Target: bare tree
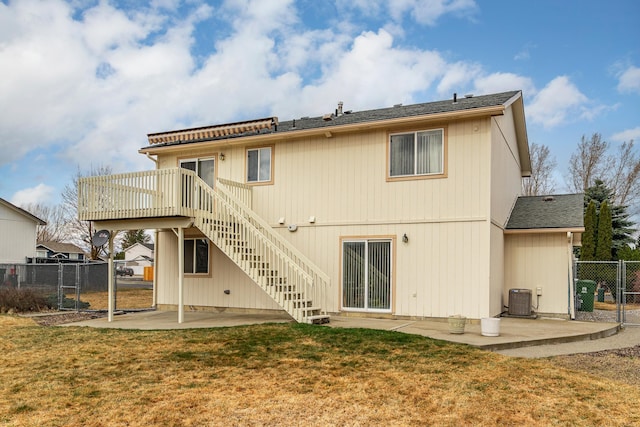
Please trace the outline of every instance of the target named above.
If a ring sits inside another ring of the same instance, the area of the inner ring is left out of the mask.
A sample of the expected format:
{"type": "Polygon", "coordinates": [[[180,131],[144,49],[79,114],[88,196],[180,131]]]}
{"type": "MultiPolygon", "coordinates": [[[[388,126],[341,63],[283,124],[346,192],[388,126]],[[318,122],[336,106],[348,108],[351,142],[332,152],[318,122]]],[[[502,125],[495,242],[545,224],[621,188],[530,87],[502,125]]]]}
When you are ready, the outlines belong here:
{"type": "Polygon", "coordinates": [[[531,165],[532,173],[530,177],[523,179],[523,194],[527,196],[551,194],[555,191],[555,182],[553,176],[553,172],[557,164],[555,158],[550,155],[550,151],[547,145],[532,143],[530,147],[531,165]]]}
{"type": "Polygon", "coordinates": [[[46,225],[38,225],[37,230],[37,242],[64,242],[68,237],[65,215],[64,209],[62,205],[49,206],[38,203],[31,203],[21,207],[39,218],[45,221],[46,225]]]}
{"type": "Polygon", "coordinates": [[[613,190],[613,200],[616,205],[630,205],[635,204],[640,194],[640,159],[634,149],[634,140],[622,144],[619,149],[617,155],[613,155],[609,157],[606,170],[605,181],[608,187],[613,190]]]}
{"type": "Polygon", "coordinates": [[[594,184],[596,178],[602,179],[606,161],[606,154],[609,144],[603,140],[599,133],[594,133],[589,140],[583,135],[577,150],[571,157],[569,161],[568,172],[568,185],[570,190],[577,193],[581,193],[594,184]]]}
{"type": "Polygon", "coordinates": [[[89,254],[90,259],[94,260],[106,254],[108,249],[106,245],[100,246],[94,246],[92,239],[95,232],[94,226],[91,221],[82,221],[78,219],[78,182],[81,177],[111,175],[111,168],[106,166],[99,167],[92,167],[88,172],[84,173],[78,170],[71,183],[65,186],[62,193],[63,206],[66,221],[71,240],[76,244],[86,250],[89,254]]]}

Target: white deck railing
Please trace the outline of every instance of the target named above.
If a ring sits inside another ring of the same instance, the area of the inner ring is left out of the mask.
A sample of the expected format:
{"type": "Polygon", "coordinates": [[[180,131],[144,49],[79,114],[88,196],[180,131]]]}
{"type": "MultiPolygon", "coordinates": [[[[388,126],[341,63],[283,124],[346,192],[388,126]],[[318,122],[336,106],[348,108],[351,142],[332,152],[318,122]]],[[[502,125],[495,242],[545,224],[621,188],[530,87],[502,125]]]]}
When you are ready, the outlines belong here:
{"type": "Polygon", "coordinates": [[[80,178],[78,182],[78,216],[80,220],[108,220],[176,216],[192,216],[191,206],[187,187],[183,188],[188,183],[183,172],[179,167],[170,169],[161,169],[150,171],[80,178]]]}
{"type": "Polygon", "coordinates": [[[326,313],[327,301],[330,283],[328,276],[323,272],[289,242],[281,236],[265,221],[251,209],[251,187],[228,180],[219,180],[215,191],[193,172],[182,168],[172,168],[143,172],[81,178],[78,185],[78,215],[80,220],[105,220],[173,216],[186,216],[194,218],[194,224],[277,302],[298,321],[305,322],[313,314],[305,301],[311,301],[326,313]],[[301,299],[293,296],[302,295],[301,299]]]}

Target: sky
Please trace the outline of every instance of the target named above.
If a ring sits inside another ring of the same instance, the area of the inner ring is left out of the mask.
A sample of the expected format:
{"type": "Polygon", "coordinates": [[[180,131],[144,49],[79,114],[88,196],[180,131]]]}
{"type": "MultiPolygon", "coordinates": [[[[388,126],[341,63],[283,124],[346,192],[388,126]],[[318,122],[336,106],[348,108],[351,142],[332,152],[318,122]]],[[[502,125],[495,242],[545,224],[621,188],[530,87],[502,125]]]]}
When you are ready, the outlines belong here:
{"type": "Polygon", "coordinates": [[[281,120],[320,115],[334,110],[341,100],[345,109],[354,111],[449,99],[454,93],[479,95],[512,90],[523,90],[529,142],[548,146],[558,165],[555,173],[558,194],[568,190],[564,179],[567,162],[583,136],[599,132],[614,148],[626,141],[640,139],[640,1],[632,0],[321,0],[147,0],[0,0],[0,197],[22,207],[31,203],[54,205],[60,203],[62,191],[78,173],[109,166],[114,173],[155,169],[154,164],[137,150],[147,145],[148,133],[276,116],[281,120]]]}

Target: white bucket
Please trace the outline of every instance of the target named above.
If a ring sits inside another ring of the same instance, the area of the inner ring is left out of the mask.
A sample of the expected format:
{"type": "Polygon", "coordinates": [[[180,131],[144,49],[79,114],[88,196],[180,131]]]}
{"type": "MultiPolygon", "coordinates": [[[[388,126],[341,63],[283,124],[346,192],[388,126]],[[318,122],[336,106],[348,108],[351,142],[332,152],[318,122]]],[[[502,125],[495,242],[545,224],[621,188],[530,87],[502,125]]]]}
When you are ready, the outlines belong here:
{"type": "Polygon", "coordinates": [[[481,318],[481,335],[483,336],[496,337],[500,335],[500,318],[481,318]]]}

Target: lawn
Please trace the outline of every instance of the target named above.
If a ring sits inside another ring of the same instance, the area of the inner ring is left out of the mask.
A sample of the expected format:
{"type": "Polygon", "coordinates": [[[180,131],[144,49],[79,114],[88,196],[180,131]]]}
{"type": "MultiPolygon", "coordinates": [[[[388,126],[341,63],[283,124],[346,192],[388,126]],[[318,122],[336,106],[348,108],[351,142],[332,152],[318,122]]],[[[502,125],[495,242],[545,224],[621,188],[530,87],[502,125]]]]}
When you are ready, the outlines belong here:
{"type": "MultiPolygon", "coordinates": [[[[153,293],[152,289],[124,288],[117,291],[116,296],[116,309],[147,309],[153,306],[153,293]]],[[[108,310],[108,292],[103,291],[101,292],[83,292],[81,295],[80,300],[89,303],[89,309],[94,310],[108,310]]]]}
{"type": "Polygon", "coordinates": [[[50,426],[173,425],[188,426],[225,425],[386,425],[449,425],[453,426],[502,425],[546,426],[551,425],[640,425],[640,387],[558,367],[549,361],[512,358],[464,346],[401,333],[292,324],[275,324],[230,328],[157,331],[134,331],[72,327],[42,327],[25,318],[0,316],[0,423],[16,426],[46,425],[50,426]]]}

